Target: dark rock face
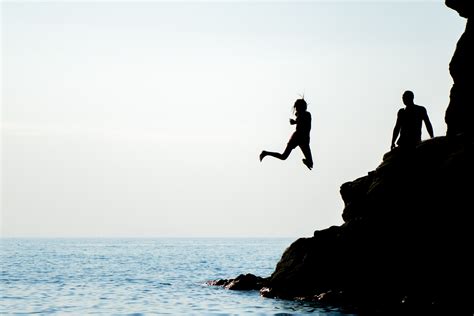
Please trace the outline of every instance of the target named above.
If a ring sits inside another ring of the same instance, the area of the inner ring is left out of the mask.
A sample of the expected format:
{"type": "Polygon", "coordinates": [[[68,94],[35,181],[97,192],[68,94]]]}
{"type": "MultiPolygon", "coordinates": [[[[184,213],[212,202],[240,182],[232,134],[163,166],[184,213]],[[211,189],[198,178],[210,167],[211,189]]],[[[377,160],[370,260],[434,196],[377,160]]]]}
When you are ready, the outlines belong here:
{"type": "Polygon", "coordinates": [[[440,311],[446,315],[474,315],[474,261],[472,257],[474,246],[474,229],[472,225],[474,189],[474,107],[473,24],[472,20],[474,0],[447,0],[446,4],[468,19],[466,30],[459,41],[450,65],[450,71],[454,81],[446,116],[448,135],[424,141],[414,149],[404,150],[397,148],[384,155],[382,163],[367,175],[342,185],[339,191],[345,204],[342,216],[345,224],[314,232],[314,237],[298,239],[285,250],[272,275],[265,279],[249,275],[241,275],[233,280],[221,280],[209,283],[235,289],[259,289],[262,296],[306,300],[329,304],[354,306],[388,310],[405,314],[432,314],[440,311]]]}
{"type": "Polygon", "coordinates": [[[474,63],[474,22],[472,21],[474,13],[474,1],[470,0],[447,0],[446,5],[455,10],[463,17],[467,18],[466,30],[457,43],[456,49],[451,61],[449,69],[454,82],[450,95],[450,102],[446,111],[445,120],[448,126],[447,135],[449,136],[464,133],[474,136],[474,63]]]}
{"type": "Polygon", "coordinates": [[[386,154],[380,166],[366,176],[341,186],[341,194],[345,202],[344,224],[315,232],[313,238],[302,238],[294,242],[284,253],[262,294],[269,297],[293,298],[302,297],[321,300],[329,293],[343,303],[354,303],[359,305],[379,303],[383,306],[421,306],[424,310],[455,307],[473,312],[474,308],[474,292],[472,288],[474,262],[471,258],[474,236],[471,220],[473,210],[471,196],[474,192],[474,143],[469,138],[455,137],[439,137],[423,142],[415,150],[407,151],[394,150],[386,154]]]}
{"type": "Polygon", "coordinates": [[[467,18],[471,16],[474,12],[474,3],[470,0],[446,0],[445,3],[448,7],[452,9],[457,11],[460,15],[461,16],[467,18]]]}
{"type": "Polygon", "coordinates": [[[235,290],[260,290],[261,296],[314,301],[322,304],[343,305],[393,310],[404,312],[416,310],[423,313],[445,311],[452,315],[467,312],[470,316],[474,311],[473,266],[472,254],[474,235],[471,218],[474,208],[471,201],[474,192],[474,143],[472,139],[460,136],[452,137],[438,137],[423,142],[414,149],[406,151],[397,148],[386,154],[378,168],[367,175],[341,186],[341,194],[345,203],[343,214],[345,224],[314,232],[314,237],[298,239],[285,250],[272,275],[265,279],[250,275],[241,275],[234,279],[213,281],[208,284],[235,290]]]}

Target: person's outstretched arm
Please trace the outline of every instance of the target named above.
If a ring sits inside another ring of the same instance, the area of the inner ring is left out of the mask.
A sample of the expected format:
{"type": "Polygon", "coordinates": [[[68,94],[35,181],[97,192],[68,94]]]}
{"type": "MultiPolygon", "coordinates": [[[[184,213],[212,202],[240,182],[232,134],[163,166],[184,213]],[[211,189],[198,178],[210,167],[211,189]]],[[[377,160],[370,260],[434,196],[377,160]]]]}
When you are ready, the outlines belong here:
{"type": "Polygon", "coordinates": [[[431,138],[435,137],[434,136],[434,134],[433,130],[432,125],[427,114],[426,109],[424,112],[424,117],[423,119],[425,123],[426,128],[431,138]]]}
{"type": "Polygon", "coordinates": [[[400,111],[397,116],[397,119],[393,132],[391,144],[391,148],[392,150],[395,146],[395,142],[399,134],[400,130],[400,111]]]}

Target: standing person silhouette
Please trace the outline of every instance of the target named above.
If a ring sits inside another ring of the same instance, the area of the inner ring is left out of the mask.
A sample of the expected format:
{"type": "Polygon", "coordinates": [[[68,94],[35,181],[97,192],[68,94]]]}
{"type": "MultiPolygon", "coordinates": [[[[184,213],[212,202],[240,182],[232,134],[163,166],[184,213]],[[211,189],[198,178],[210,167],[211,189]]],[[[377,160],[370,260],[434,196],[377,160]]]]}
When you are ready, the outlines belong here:
{"type": "Polygon", "coordinates": [[[391,147],[392,150],[395,146],[395,142],[400,134],[400,136],[396,144],[401,148],[414,148],[421,142],[422,128],[422,122],[424,121],[427,130],[431,138],[434,138],[433,129],[425,108],[421,106],[414,104],[414,93],[411,91],[405,91],[402,97],[403,103],[407,106],[398,111],[397,120],[393,132],[391,147]]]}
{"type": "Polygon", "coordinates": [[[296,125],[296,130],[292,135],[283,153],[271,152],[263,150],[259,157],[261,162],[265,156],[271,156],[282,160],[286,160],[290,154],[292,150],[299,146],[305,157],[302,161],[310,170],[313,168],[313,161],[310,146],[311,114],[307,110],[307,102],[302,98],[296,100],[293,107],[296,119],[290,119],[290,125],[296,125]]]}

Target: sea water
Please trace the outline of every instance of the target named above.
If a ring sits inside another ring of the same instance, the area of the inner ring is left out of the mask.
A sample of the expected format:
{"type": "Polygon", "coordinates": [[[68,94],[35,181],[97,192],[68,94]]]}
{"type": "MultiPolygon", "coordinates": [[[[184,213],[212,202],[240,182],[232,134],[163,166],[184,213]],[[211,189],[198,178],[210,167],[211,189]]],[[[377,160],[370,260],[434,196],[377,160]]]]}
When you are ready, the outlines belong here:
{"type": "Polygon", "coordinates": [[[205,281],[224,278],[234,278],[243,272],[265,277],[272,273],[285,248],[289,246],[293,239],[87,239],[5,239],[0,239],[0,314],[68,314],[75,315],[94,314],[117,315],[162,314],[180,315],[189,314],[281,314],[348,315],[341,310],[318,306],[314,303],[298,302],[260,297],[257,291],[230,291],[221,287],[207,286],[205,281]]]}

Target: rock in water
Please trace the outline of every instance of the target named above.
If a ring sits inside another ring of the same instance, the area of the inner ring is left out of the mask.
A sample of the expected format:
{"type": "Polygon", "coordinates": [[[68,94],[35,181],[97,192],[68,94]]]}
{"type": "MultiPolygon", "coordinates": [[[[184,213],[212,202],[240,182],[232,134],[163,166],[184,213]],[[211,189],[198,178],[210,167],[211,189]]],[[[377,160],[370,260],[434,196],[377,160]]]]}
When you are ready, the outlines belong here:
{"type": "Polygon", "coordinates": [[[221,279],[207,282],[207,285],[214,286],[221,286],[227,289],[232,290],[242,291],[255,290],[259,290],[265,286],[267,279],[250,274],[240,274],[237,278],[233,279],[221,279]]]}

